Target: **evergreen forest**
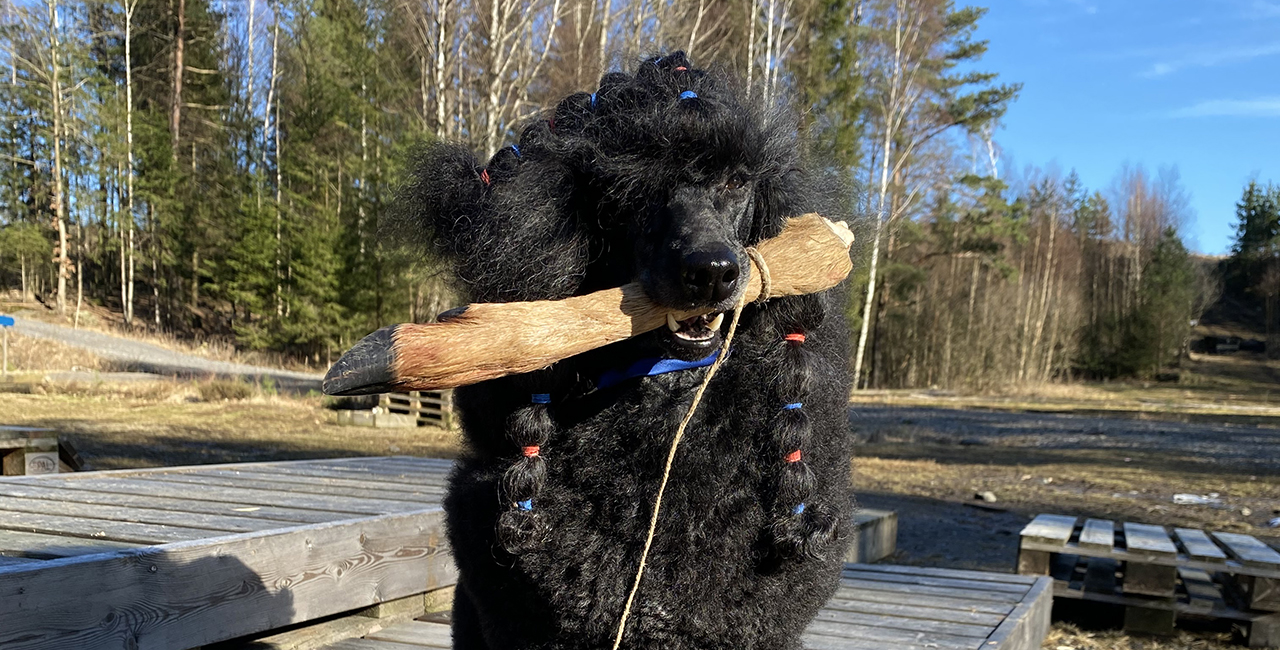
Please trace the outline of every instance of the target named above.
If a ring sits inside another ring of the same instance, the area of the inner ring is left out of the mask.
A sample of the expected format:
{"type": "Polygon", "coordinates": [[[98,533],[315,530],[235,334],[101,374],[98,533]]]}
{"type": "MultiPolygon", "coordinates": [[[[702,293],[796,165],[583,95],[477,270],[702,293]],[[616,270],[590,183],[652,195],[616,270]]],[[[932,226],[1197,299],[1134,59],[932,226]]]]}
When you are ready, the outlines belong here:
{"type": "Polygon", "coordinates": [[[853,366],[860,388],[989,387],[1015,382],[1157,376],[1187,353],[1191,325],[1223,289],[1266,303],[1269,324],[1280,320],[1280,188],[1253,182],[1242,194],[1237,249],[1220,266],[1191,256],[1179,232],[1188,218],[1187,197],[1174,168],[1122,167],[1108,187],[1086,188],[1074,173],[1031,168],[1007,173],[998,140],[1001,118],[1015,105],[1021,86],[982,65],[987,43],[974,36],[985,9],[939,0],[8,0],[0,13],[0,289],[17,301],[37,301],[70,318],[88,302],[119,312],[126,328],[217,340],[324,364],[364,334],[389,323],[428,320],[457,301],[436,263],[386,233],[412,147],[437,138],[464,142],[483,156],[508,143],[530,115],[570,92],[594,88],[601,75],[659,50],[685,49],[698,65],[720,64],[743,78],[757,102],[798,102],[807,145],[848,187],[851,216],[860,236],[851,298],[853,366]]]}

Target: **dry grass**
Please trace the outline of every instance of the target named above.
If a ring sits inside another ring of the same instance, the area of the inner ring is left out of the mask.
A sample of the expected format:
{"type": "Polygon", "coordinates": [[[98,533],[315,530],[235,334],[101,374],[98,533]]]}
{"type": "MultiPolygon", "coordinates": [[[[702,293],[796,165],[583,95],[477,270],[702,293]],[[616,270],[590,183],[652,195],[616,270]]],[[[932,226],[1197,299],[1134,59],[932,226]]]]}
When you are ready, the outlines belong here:
{"type": "Polygon", "coordinates": [[[30,337],[9,333],[9,368],[11,372],[38,372],[72,370],[101,370],[104,363],[94,354],[84,349],[45,339],[30,337]]]}
{"type": "Polygon", "coordinates": [[[131,384],[78,385],[45,390],[45,394],[0,394],[0,408],[5,424],[47,427],[55,430],[75,445],[92,469],[105,469],[214,463],[400,454],[451,457],[458,453],[458,434],[433,428],[377,429],[336,425],[336,415],[323,407],[320,398],[290,398],[257,394],[239,401],[199,402],[199,384],[176,382],[153,382],[161,386],[149,388],[131,384]]]}
{"type": "Polygon", "coordinates": [[[1193,633],[1182,631],[1171,637],[1131,636],[1116,630],[1092,631],[1084,630],[1072,624],[1059,622],[1054,625],[1042,645],[1043,650],[1239,650],[1241,646],[1232,644],[1230,633],[1193,633]]]}

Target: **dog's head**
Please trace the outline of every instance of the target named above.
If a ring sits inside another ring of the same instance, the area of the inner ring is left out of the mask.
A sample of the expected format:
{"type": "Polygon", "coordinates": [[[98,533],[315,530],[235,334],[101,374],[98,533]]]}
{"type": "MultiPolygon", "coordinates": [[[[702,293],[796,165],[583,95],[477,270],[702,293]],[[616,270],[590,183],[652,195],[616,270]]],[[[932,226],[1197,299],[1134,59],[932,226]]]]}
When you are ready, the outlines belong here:
{"type": "Polygon", "coordinates": [[[653,302],[677,310],[708,309],[710,314],[675,322],[651,335],[673,357],[689,359],[704,357],[721,343],[722,315],[736,304],[752,270],[745,248],[779,232],[785,217],[801,214],[808,202],[797,153],[796,120],[782,111],[764,108],[760,96],[749,102],[744,89],[728,74],[694,68],[682,52],[643,61],[634,74],[608,73],[595,92],[572,94],[524,130],[518,144],[500,149],[483,168],[470,163],[462,191],[444,188],[440,162],[465,163],[464,153],[438,149],[421,165],[413,199],[419,206],[436,206],[430,220],[437,239],[454,255],[460,277],[477,301],[560,298],[638,281],[653,302]]]}

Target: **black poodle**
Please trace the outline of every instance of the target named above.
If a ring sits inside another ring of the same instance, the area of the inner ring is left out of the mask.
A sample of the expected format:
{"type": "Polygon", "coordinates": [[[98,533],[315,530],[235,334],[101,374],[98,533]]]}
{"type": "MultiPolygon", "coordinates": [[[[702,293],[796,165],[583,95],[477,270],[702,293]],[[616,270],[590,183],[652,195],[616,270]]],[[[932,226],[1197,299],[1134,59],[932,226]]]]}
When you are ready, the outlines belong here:
{"type": "MultiPolygon", "coordinates": [[[[413,222],[451,259],[465,295],[476,303],[558,299],[639,281],[653,301],[677,311],[703,307],[713,312],[558,363],[544,371],[485,382],[456,392],[468,448],[452,475],[444,509],[460,578],[453,613],[454,648],[462,650],[610,648],[637,568],[670,442],[727,331],[733,308],[752,270],[744,248],[778,233],[786,218],[822,209],[820,184],[802,167],[795,116],[751,106],[728,74],[694,69],[682,52],[642,61],[635,74],[608,73],[596,92],[570,95],[482,166],[463,148],[437,143],[420,152],[415,177],[404,196],[413,222]]],[[[628,649],[799,649],[799,635],[837,586],[851,512],[847,345],[843,287],[824,293],[747,305],[728,357],[713,380],[677,452],[645,574],[621,642],[628,649]]]]}

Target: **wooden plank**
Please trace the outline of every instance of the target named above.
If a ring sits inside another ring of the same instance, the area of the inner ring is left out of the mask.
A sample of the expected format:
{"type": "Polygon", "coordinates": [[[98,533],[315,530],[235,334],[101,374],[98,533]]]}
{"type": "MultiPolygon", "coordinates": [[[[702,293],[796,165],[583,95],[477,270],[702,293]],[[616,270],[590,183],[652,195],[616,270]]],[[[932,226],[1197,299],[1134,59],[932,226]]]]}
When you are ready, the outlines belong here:
{"type": "Polygon", "coordinates": [[[414,477],[447,477],[454,467],[454,461],[447,459],[423,459],[431,462],[406,464],[397,462],[364,462],[359,459],[346,460],[342,459],[338,459],[328,462],[318,462],[298,469],[316,469],[334,471],[363,472],[363,473],[414,477]]]}
{"type": "Polygon", "coordinates": [[[920,645],[936,649],[951,650],[977,650],[985,640],[969,637],[959,637],[933,633],[917,632],[881,627],[821,621],[814,621],[804,630],[808,635],[834,637],[841,639],[856,638],[864,640],[881,642],[882,647],[898,648],[902,645],[920,645]]]}
{"type": "Polygon", "coordinates": [[[319,650],[423,650],[427,648],[440,648],[449,646],[426,646],[418,644],[408,644],[359,638],[340,641],[322,646],[319,650]]]}
{"type": "Polygon", "coordinates": [[[865,614],[927,619],[937,621],[983,625],[990,631],[1000,624],[1005,618],[1005,614],[996,614],[952,607],[940,607],[930,604],[884,603],[840,598],[836,597],[828,601],[824,606],[825,610],[865,614]]]}
{"type": "Polygon", "coordinates": [[[1047,514],[1040,514],[1021,531],[1020,536],[1023,541],[1033,541],[1045,544],[1061,546],[1065,545],[1070,539],[1078,518],[1067,516],[1047,514]]]}
{"type": "Polygon", "coordinates": [[[383,458],[359,458],[337,459],[317,463],[318,465],[331,464],[349,467],[359,467],[377,471],[394,472],[392,471],[407,472],[450,471],[456,461],[450,459],[403,457],[385,457],[383,458]]]}
{"type": "Polygon", "coordinates": [[[1015,609],[994,631],[982,647],[994,650],[1038,650],[1048,633],[1051,623],[1053,596],[1053,580],[1047,577],[1041,577],[1015,609]]]}
{"type": "Polygon", "coordinates": [[[1115,533],[1114,523],[1107,520],[1087,519],[1079,537],[1078,545],[1082,548],[1105,551],[1113,550],[1115,533]]]}
{"type": "Polygon", "coordinates": [[[369,639],[411,644],[434,648],[452,648],[450,627],[439,623],[429,623],[418,621],[411,621],[393,626],[365,636],[369,639]]]}
{"type": "Polygon", "coordinates": [[[283,484],[277,481],[262,480],[243,475],[233,475],[219,476],[211,474],[184,473],[140,478],[146,481],[162,481],[202,486],[217,486],[233,488],[247,488],[272,492],[286,491],[293,494],[308,494],[362,499],[370,501],[382,500],[404,502],[422,505],[439,504],[443,495],[443,489],[428,492],[424,490],[416,494],[412,494],[373,489],[363,489],[317,483],[305,483],[283,484]]]}
{"type": "Polygon", "coordinates": [[[979,601],[962,597],[949,597],[867,590],[856,590],[840,586],[833,597],[837,601],[855,601],[861,603],[871,603],[915,605],[943,610],[954,610],[967,613],[978,613],[1004,616],[1011,612],[1015,605],[1008,602],[979,601]]]}
{"type": "Polygon", "coordinates": [[[207,530],[213,532],[245,532],[285,527],[290,524],[277,521],[222,515],[214,515],[109,505],[97,505],[40,499],[7,496],[0,500],[0,527],[8,512],[20,512],[116,521],[166,525],[207,530]]]}
{"type": "MultiPolygon", "coordinates": [[[[267,466],[300,466],[310,464],[340,461],[348,459],[314,459],[310,460],[274,461],[254,463],[246,463],[240,462],[196,465],[122,469],[114,470],[102,470],[64,474],[51,477],[43,477],[43,480],[95,480],[107,478],[132,477],[149,474],[175,472],[175,471],[238,468],[246,465],[267,466]]],[[[385,457],[357,457],[350,460],[389,460],[408,457],[383,456],[385,457]]],[[[7,480],[25,481],[33,477],[0,477],[0,484],[7,480]]]]}
{"type": "Polygon", "coordinates": [[[953,578],[986,582],[995,582],[1022,585],[1027,588],[1037,583],[1037,578],[1015,574],[927,567],[918,567],[902,565],[870,564],[845,564],[845,570],[852,570],[909,576],[953,578]]]}
{"type": "Polygon", "coordinates": [[[18,555],[39,559],[47,559],[109,552],[136,547],[140,544],[101,539],[94,539],[18,531],[0,529],[0,551],[8,555],[18,555]]]}
{"type": "Polygon", "coordinates": [[[345,615],[288,629],[282,632],[269,632],[267,636],[255,636],[252,640],[242,639],[205,646],[203,650],[234,650],[230,646],[237,650],[315,650],[325,645],[357,639],[371,632],[424,615],[424,598],[420,593],[410,597],[389,601],[345,615]]]}
{"type": "Polygon", "coordinates": [[[193,487],[190,483],[166,481],[148,478],[114,478],[109,480],[88,482],[82,481],[69,482],[62,487],[92,491],[175,497],[198,500],[243,503],[247,505],[281,505],[293,508],[307,509],[352,515],[369,515],[418,510],[423,506],[411,503],[308,494],[259,489],[241,488],[208,485],[193,487]]]}
{"type": "Polygon", "coordinates": [[[1122,527],[1125,533],[1126,549],[1132,553],[1139,553],[1164,556],[1168,557],[1177,555],[1177,548],[1163,527],[1158,526],[1125,522],[1122,527]]]}
{"type": "Polygon", "coordinates": [[[126,542],[141,544],[156,544],[213,538],[224,534],[215,531],[174,526],[104,520],[9,511],[0,515],[0,529],[126,542]]]}
{"type": "MultiPolygon", "coordinates": [[[[808,634],[802,634],[801,639],[802,647],[806,650],[886,650],[885,642],[853,638],[842,638],[808,634]]],[[[937,650],[931,646],[899,642],[892,645],[893,650],[937,650]]]]}
{"type": "MultiPolygon", "coordinates": [[[[1092,557],[1104,557],[1121,561],[1133,561],[1165,566],[1200,568],[1211,572],[1224,571],[1236,574],[1263,577],[1280,578],[1280,566],[1272,565],[1268,568],[1248,566],[1234,559],[1210,561],[1198,560],[1183,556],[1168,557],[1133,554],[1123,550],[1113,548],[1108,551],[1091,550],[1069,543],[1066,548],[1056,548],[1051,552],[1092,557]]],[[[1019,550],[1048,550],[1045,545],[1028,542],[1019,550]]]]}
{"type": "Polygon", "coordinates": [[[813,621],[871,626],[888,629],[896,629],[911,632],[921,632],[961,637],[970,637],[980,639],[986,639],[993,629],[994,625],[961,623],[920,618],[911,618],[895,615],[874,614],[828,609],[824,608],[817,613],[813,621]]]}
{"type": "Polygon", "coordinates": [[[447,486],[447,474],[443,472],[418,473],[410,472],[374,472],[352,467],[309,467],[270,468],[248,467],[238,470],[242,472],[264,475],[307,477],[317,477],[335,479],[353,479],[376,483],[389,487],[417,486],[421,485],[436,486],[447,486]]]}
{"type": "Polygon", "coordinates": [[[206,501],[149,495],[122,494],[50,487],[42,485],[23,485],[11,483],[0,483],[0,497],[23,497],[89,504],[146,508],[216,515],[226,515],[276,521],[280,526],[295,523],[316,523],[350,517],[343,513],[326,513],[318,511],[228,502],[206,501]]]}
{"type": "Polygon", "coordinates": [[[440,492],[446,487],[446,482],[443,478],[412,483],[397,482],[396,478],[386,474],[340,475],[338,470],[320,470],[308,468],[284,468],[278,469],[260,468],[241,470],[219,470],[199,471],[184,473],[183,476],[240,476],[257,480],[265,480],[285,483],[302,484],[313,483],[376,490],[383,492],[402,492],[407,493],[440,492]]]}
{"type": "Polygon", "coordinates": [[[904,583],[924,586],[947,587],[966,590],[1005,593],[1020,596],[1026,593],[1028,589],[1027,585],[983,581],[979,580],[921,576],[903,576],[892,574],[846,569],[842,573],[842,577],[871,581],[904,583]]]}
{"type": "Polygon", "coordinates": [[[901,594],[937,596],[952,598],[968,598],[975,601],[1007,603],[1016,603],[1020,601],[1023,594],[988,591],[972,591],[950,587],[944,587],[907,583],[897,583],[874,580],[865,580],[846,578],[841,578],[840,586],[860,590],[892,592],[901,594]]]}
{"type": "Polygon", "coordinates": [[[439,485],[426,484],[408,485],[379,481],[366,478],[340,478],[321,476],[295,476],[273,471],[210,470],[191,472],[173,475],[165,475],[164,478],[187,480],[198,478],[236,479],[276,484],[281,489],[292,489],[296,486],[325,486],[329,488],[343,488],[345,492],[357,496],[363,493],[370,498],[396,498],[402,500],[411,500],[426,495],[439,495],[444,493],[446,488],[442,481],[439,485]]]}
{"type": "Polygon", "coordinates": [[[1237,558],[1247,566],[1271,568],[1280,567],[1280,554],[1259,540],[1249,535],[1241,534],[1214,532],[1213,536],[1220,542],[1237,558]]]}
{"type": "Polygon", "coordinates": [[[0,568],[0,644],[5,650],[93,650],[124,647],[151,650],[193,647],[282,627],[368,606],[376,602],[406,597],[456,580],[456,572],[446,552],[442,510],[433,509],[224,537],[215,544],[198,541],[44,562],[39,569],[0,568]]]}
{"type": "Polygon", "coordinates": [[[1211,561],[1216,560],[1225,560],[1227,556],[1209,537],[1204,531],[1195,529],[1176,528],[1174,532],[1190,557],[1195,559],[1211,561]]]}

